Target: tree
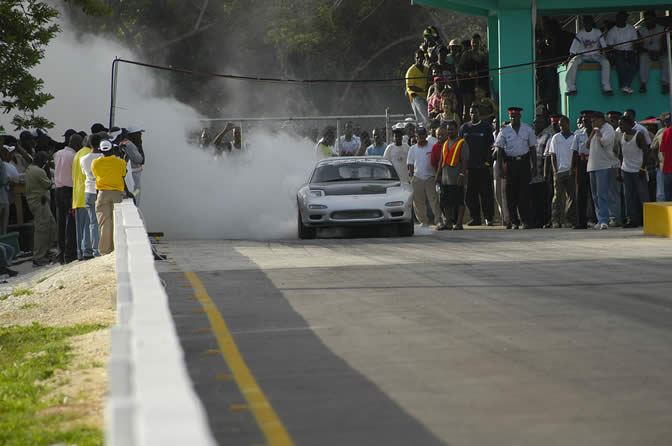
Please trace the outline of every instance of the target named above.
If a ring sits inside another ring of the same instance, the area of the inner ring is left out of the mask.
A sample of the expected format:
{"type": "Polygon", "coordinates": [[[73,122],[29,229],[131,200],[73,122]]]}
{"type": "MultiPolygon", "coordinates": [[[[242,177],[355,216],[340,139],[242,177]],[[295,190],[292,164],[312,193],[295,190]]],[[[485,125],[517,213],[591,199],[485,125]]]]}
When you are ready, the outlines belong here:
{"type": "Polygon", "coordinates": [[[13,111],[19,112],[12,118],[12,124],[18,129],[31,127],[50,128],[54,125],[46,119],[35,115],[36,111],[54,96],[42,91],[44,82],[31,74],[30,69],[37,65],[44,55],[44,48],[59,30],[59,26],[51,21],[58,16],[58,11],[44,3],[36,0],[3,0],[0,4],[0,94],[2,98],[0,104],[5,115],[13,111]]]}
{"type": "MultiPolygon", "coordinates": [[[[17,130],[27,128],[52,128],[54,124],[47,119],[36,115],[37,110],[54,97],[43,91],[44,82],[31,74],[30,70],[41,62],[48,44],[59,31],[59,26],[53,22],[60,15],[56,9],[39,0],[1,0],[0,5],[0,106],[5,114],[16,112],[11,122],[17,130]]],[[[90,14],[105,14],[110,11],[97,0],[73,0],[73,4],[90,14]]]]}

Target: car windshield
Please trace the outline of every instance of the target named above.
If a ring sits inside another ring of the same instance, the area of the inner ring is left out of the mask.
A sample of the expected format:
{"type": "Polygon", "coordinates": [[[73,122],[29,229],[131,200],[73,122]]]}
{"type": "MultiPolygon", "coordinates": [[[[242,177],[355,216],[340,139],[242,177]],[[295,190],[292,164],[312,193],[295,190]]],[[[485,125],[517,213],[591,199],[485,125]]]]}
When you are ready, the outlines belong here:
{"type": "Polygon", "coordinates": [[[335,182],[340,181],[354,181],[395,180],[399,180],[398,175],[393,166],[381,163],[369,162],[346,162],[337,164],[327,164],[317,167],[311,179],[311,183],[335,182]]]}

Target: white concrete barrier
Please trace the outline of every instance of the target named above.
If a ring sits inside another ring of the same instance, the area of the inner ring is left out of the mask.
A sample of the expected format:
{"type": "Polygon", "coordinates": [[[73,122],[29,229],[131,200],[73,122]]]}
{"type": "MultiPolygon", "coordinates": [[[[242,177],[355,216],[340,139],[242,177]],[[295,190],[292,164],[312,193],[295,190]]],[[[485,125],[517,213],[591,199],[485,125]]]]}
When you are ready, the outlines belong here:
{"type": "Polygon", "coordinates": [[[105,445],[110,446],[159,446],[192,444],[202,446],[214,446],[216,443],[208,425],[205,411],[193,388],[184,360],[184,356],[170,311],[167,296],[155,268],[151,247],[141,216],[130,199],[114,206],[114,239],[116,258],[117,288],[116,298],[117,324],[111,331],[110,359],[108,365],[108,394],[105,405],[105,445]]]}

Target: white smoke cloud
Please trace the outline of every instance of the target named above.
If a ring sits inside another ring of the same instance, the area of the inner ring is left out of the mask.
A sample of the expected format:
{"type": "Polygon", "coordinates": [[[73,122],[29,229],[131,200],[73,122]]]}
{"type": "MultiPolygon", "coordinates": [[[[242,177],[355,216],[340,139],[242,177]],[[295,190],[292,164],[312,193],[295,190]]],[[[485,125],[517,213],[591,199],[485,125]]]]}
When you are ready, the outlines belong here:
{"type": "MultiPolygon", "coordinates": [[[[158,81],[151,69],[123,64],[119,69],[116,117],[115,124],[123,127],[133,124],[144,128],[143,142],[147,160],[142,180],[141,208],[149,231],[163,231],[171,239],[202,239],[239,238],[262,239],[296,237],[295,191],[306,179],[315,160],[311,142],[283,134],[258,133],[245,136],[251,150],[238,156],[215,160],[205,152],[187,143],[187,134],[200,126],[198,112],[170,97],[156,97],[158,81]]],[[[115,57],[140,60],[133,52],[119,43],[103,37],[88,34],[76,36],[65,17],[61,17],[62,32],[50,43],[43,61],[34,73],[45,81],[45,90],[56,96],[39,113],[56,123],[56,127],[49,132],[53,139],[60,140],[64,130],[71,128],[88,131],[93,122],[109,123],[111,63],[115,57]]]]}

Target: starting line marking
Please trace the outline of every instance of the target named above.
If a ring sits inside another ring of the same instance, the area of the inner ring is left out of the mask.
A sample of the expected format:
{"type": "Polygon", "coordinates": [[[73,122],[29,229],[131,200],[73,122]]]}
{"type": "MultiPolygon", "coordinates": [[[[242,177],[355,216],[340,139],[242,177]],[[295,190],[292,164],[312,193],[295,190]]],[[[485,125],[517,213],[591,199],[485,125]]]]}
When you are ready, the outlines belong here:
{"type": "Polygon", "coordinates": [[[250,409],[254,415],[259,427],[263,432],[269,446],[294,446],[294,443],[250,371],[241,354],[221,314],[207,292],[201,281],[194,272],[186,272],[185,275],[188,279],[206,314],[215,335],[223,357],[232,373],[234,380],[244,396],[250,409]]]}

